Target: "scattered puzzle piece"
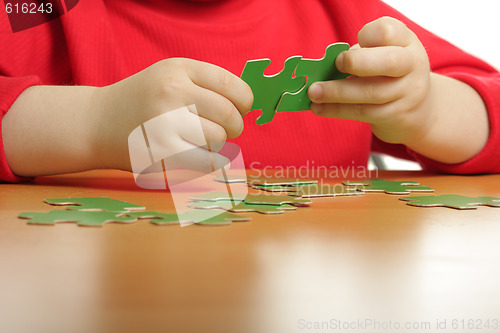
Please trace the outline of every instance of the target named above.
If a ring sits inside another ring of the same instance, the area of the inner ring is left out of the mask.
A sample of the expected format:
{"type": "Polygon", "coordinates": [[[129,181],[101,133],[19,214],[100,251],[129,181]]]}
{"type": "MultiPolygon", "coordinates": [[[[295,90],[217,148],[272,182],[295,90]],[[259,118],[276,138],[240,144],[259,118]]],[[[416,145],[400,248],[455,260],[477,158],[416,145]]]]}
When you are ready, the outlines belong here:
{"type": "Polygon", "coordinates": [[[292,205],[286,204],[278,206],[279,205],[271,205],[249,204],[242,202],[235,203],[230,201],[218,201],[214,202],[200,201],[195,202],[191,202],[188,207],[199,209],[221,209],[237,213],[240,212],[255,212],[263,214],[281,214],[285,212],[285,210],[295,210],[298,208],[292,205]]]}
{"type": "Polygon", "coordinates": [[[476,209],[480,205],[485,206],[496,207],[500,207],[500,198],[492,197],[471,197],[453,194],[449,194],[447,195],[416,196],[407,197],[403,197],[399,198],[400,200],[407,201],[408,206],[409,205],[421,207],[446,207],[458,209],[476,209]]]}
{"type": "Polygon", "coordinates": [[[265,177],[261,178],[249,178],[248,183],[253,186],[253,185],[268,186],[291,186],[295,185],[296,186],[300,185],[313,184],[317,183],[317,181],[313,180],[293,178],[268,178],[265,177]]]}
{"type": "Polygon", "coordinates": [[[239,175],[226,174],[224,178],[224,175],[221,175],[214,177],[214,180],[218,182],[227,183],[245,183],[247,182],[247,178],[239,175]]]}
{"type": "Polygon", "coordinates": [[[227,183],[247,183],[251,185],[259,185],[263,186],[270,185],[292,185],[313,184],[318,182],[316,180],[312,180],[295,178],[261,177],[251,177],[251,176],[247,178],[235,175],[226,175],[226,180],[225,180],[223,176],[218,176],[214,178],[216,181],[225,183],[227,181],[227,183]]]}
{"type": "Polygon", "coordinates": [[[336,185],[332,186],[328,185],[312,184],[304,184],[300,185],[265,185],[267,186],[259,185],[252,185],[252,187],[259,190],[263,190],[269,192],[284,192],[288,194],[288,195],[305,198],[320,197],[332,197],[337,196],[360,195],[364,194],[364,192],[359,191],[355,188],[343,186],[336,185]]]}
{"type": "Polygon", "coordinates": [[[296,206],[306,206],[311,205],[312,201],[308,199],[304,199],[291,196],[279,195],[267,195],[249,194],[245,199],[245,203],[250,204],[274,205],[290,204],[296,206]]]}
{"type": "Polygon", "coordinates": [[[134,217],[117,215],[117,212],[89,211],[59,210],[52,210],[49,212],[44,213],[30,212],[23,213],[18,216],[19,218],[28,219],[28,224],[35,224],[52,225],[56,223],[75,222],[81,226],[101,226],[106,223],[112,222],[127,223],[134,222],[138,219],[134,217]]]}
{"type": "Polygon", "coordinates": [[[190,197],[189,199],[196,201],[212,201],[225,200],[234,201],[236,205],[239,202],[243,202],[245,199],[249,194],[241,193],[231,193],[231,198],[227,192],[222,192],[210,191],[212,192],[208,192],[190,197]]]}
{"type": "Polygon", "coordinates": [[[276,112],[284,112],[305,110],[309,110],[311,101],[308,96],[307,91],[310,85],[315,82],[320,81],[333,80],[346,78],[350,75],[338,71],[335,65],[335,60],[340,53],[349,49],[349,45],[345,43],[336,43],[328,46],[325,51],[325,55],[320,59],[305,59],[300,56],[294,56],[287,59],[281,72],[275,75],[269,76],[264,75],[264,71],[272,61],[268,59],[260,59],[247,61],[242,73],[241,78],[248,83],[251,88],[254,95],[254,103],[251,110],[261,109],[262,113],[256,123],[260,125],[272,121],[276,112]]]}
{"type": "Polygon", "coordinates": [[[359,191],[355,188],[353,188],[342,186],[330,186],[326,185],[322,186],[318,184],[314,184],[310,185],[304,185],[296,188],[296,192],[289,192],[290,195],[304,198],[319,197],[349,196],[360,195],[364,194],[363,192],[359,191]]]}
{"type": "Polygon", "coordinates": [[[126,214],[142,219],[150,219],[150,222],[157,225],[170,225],[183,223],[188,224],[211,225],[227,225],[233,222],[242,222],[251,221],[250,217],[240,215],[226,212],[222,212],[215,215],[213,213],[204,211],[191,210],[181,214],[171,213],[147,212],[135,212],[126,214]]]}
{"type": "Polygon", "coordinates": [[[283,192],[287,193],[292,192],[297,192],[299,187],[304,186],[306,185],[253,185],[252,183],[251,187],[260,190],[268,192],[283,192]]]}
{"type": "Polygon", "coordinates": [[[225,192],[208,192],[203,194],[191,197],[189,199],[196,201],[213,201],[226,200],[232,201],[234,200],[239,201],[243,201],[248,204],[263,205],[276,205],[291,204],[297,206],[305,206],[309,205],[313,202],[307,199],[303,199],[291,196],[279,195],[248,194],[234,193],[232,198],[225,192]]]}
{"type": "Polygon", "coordinates": [[[63,206],[70,210],[87,211],[96,211],[119,212],[127,212],[133,210],[140,210],[145,209],[145,207],[137,205],[124,201],[113,199],[103,196],[101,197],[77,198],[65,198],[45,199],[44,202],[52,205],[63,206]]]}
{"type": "Polygon", "coordinates": [[[308,96],[308,89],[314,82],[335,80],[347,78],[349,74],[343,73],[337,70],[335,63],[336,58],[341,52],[349,50],[349,45],[345,43],[336,43],[328,46],[322,59],[310,59],[302,58],[298,64],[295,73],[295,77],[303,76],[307,76],[307,83],[297,92],[285,92],[281,97],[275,112],[282,112],[308,110],[310,109],[311,100],[308,96]]]}
{"type": "Polygon", "coordinates": [[[259,109],[263,111],[255,123],[259,124],[264,124],[272,121],[279,101],[284,92],[295,92],[302,88],[306,83],[306,77],[291,77],[302,56],[295,56],[287,59],[284,64],[283,70],[274,75],[267,76],[263,74],[271,62],[271,59],[260,59],[247,61],[241,75],[241,79],[248,83],[252,90],[254,97],[254,101],[252,106],[252,110],[259,109]]]}
{"type": "Polygon", "coordinates": [[[230,224],[233,222],[246,222],[251,220],[251,217],[244,216],[228,212],[223,212],[215,216],[209,218],[205,218],[206,214],[200,210],[194,210],[188,212],[183,215],[184,222],[194,222],[200,225],[225,225],[230,224]]]}
{"type": "Polygon", "coordinates": [[[419,182],[409,181],[392,181],[381,179],[370,179],[362,181],[345,181],[343,185],[350,186],[359,186],[358,190],[365,192],[384,192],[388,194],[408,194],[411,192],[431,192],[435,191],[431,188],[426,186],[419,186],[419,182]]]}
{"type": "Polygon", "coordinates": [[[139,219],[150,219],[152,223],[164,225],[168,225],[179,224],[178,214],[174,213],[161,213],[154,211],[141,211],[139,212],[128,212],[127,215],[135,217],[139,219]]]}

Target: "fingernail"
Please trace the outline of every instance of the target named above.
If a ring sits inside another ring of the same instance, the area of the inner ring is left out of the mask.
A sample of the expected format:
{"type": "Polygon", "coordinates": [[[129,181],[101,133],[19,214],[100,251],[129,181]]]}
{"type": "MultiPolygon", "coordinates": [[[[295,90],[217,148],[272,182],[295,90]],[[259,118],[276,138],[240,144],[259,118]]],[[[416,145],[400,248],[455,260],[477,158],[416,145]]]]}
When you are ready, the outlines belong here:
{"type": "Polygon", "coordinates": [[[344,52],[343,52],[339,54],[336,59],[335,64],[337,68],[340,72],[343,72],[344,70],[344,52]]]}
{"type": "Polygon", "coordinates": [[[319,101],[321,98],[323,94],[323,89],[320,83],[314,83],[309,87],[308,92],[309,98],[313,101],[319,101]]]}

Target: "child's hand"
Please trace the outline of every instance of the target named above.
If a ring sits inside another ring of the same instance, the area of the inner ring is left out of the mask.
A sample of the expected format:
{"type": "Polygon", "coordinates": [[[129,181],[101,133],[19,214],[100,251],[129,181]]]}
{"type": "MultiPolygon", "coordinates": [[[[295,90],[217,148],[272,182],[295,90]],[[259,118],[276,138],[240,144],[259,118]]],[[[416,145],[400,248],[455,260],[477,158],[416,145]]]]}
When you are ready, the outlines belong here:
{"type": "MultiPolygon", "coordinates": [[[[193,60],[180,58],[161,61],[138,73],[117,83],[100,89],[96,96],[99,101],[96,115],[98,129],[96,133],[96,143],[99,147],[99,154],[103,167],[131,170],[127,144],[129,135],[136,127],[157,116],[176,109],[194,104],[199,116],[192,115],[185,119],[162,124],[163,133],[156,133],[154,140],[164,148],[167,155],[189,150],[209,143],[211,149],[217,151],[222,145],[213,143],[223,143],[228,138],[234,138],[241,134],[243,127],[242,116],[249,112],[253,101],[253,95],[248,85],[236,76],[217,66],[193,60]],[[205,137],[201,138],[194,130],[200,122],[205,137]]],[[[226,162],[220,155],[212,154],[213,159],[207,158],[208,151],[195,148],[196,154],[191,154],[189,164],[203,170],[210,170],[210,160],[217,167],[226,162]]]]}
{"type": "Polygon", "coordinates": [[[423,136],[423,132],[429,128],[428,124],[433,121],[428,106],[431,76],[428,58],[425,49],[415,34],[400,21],[387,17],[383,17],[364,26],[357,35],[359,44],[338,56],[336,63],[338,70],[354,75],[348,79],[316,83],[309,88],[309,95],[313,103],[310,108],[314,113],[326,117],[357,120],[369,123],[374,134],[383,141],[394,143],[409,143],[423,136]]]}

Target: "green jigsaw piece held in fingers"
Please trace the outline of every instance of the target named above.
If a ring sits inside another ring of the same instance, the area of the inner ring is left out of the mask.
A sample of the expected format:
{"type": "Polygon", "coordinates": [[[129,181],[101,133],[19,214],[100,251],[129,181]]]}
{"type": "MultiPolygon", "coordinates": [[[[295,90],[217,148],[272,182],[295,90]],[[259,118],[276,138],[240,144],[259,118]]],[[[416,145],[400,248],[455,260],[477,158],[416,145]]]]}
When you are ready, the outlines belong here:
{"type": "Polygon", "coordinates": [[[294,71],[301,59],[301,56],[296,56],[287,59],[284,64],[282,71],[274,75],[267,76],[263,73],[272,61],[268,59],[249,60],[245,66],[241,75],[241,79],[248,83],[252,90],[254,97],[254,101],[252,106],[252,110],[261,109],[262,113],[255,123],[261,125],[272,121],[281,97],[284,92],[298,92],[306,83],[306,77],[291,77],[294,71]]]}
{"type": "Polygon", "coordinates": [[[272,121],[276,112],[287,112],[294,111],[309,110],[311,102],[307,92],[309,87],[315,82],[320,81],[343,79],[350,75],[338,71],[335,65],[335,61],[337,57],[341,52],[349,50],[349,45],[346,43],[334,43],[327,47],[324,57],[320,59],[306,59],[301,56],[294,56],[287,59],[284,64],[283,70],[277,74],[268,76],[263,73],[272,61],[268,59],[248,60],[242,72],[241,79],[248,83],[252,90],[254,97],[254,102],[252,106],[252,110],[261,109],[262,113],[256,122],[261,125],[272,121]]]}
{"type": "Polygon", "coordinates": [[[285,92],[282,96],[276,108],[276,112],[284,112],[295,111],[310,110],[311,101],[308,95],[308,89],[314,82],[335,80],[347,78],[350,74],[342,73],[336,68],[335,61],[338,55],[342,52],[349,50],[349,45],[345,43],[336,43],[328,46],[322,59],[308,59],[302,58],[297,66],[295,73],[295,77],[303,76],[307,76],[307,81],[303,88],[296,92],[285,92]]]}

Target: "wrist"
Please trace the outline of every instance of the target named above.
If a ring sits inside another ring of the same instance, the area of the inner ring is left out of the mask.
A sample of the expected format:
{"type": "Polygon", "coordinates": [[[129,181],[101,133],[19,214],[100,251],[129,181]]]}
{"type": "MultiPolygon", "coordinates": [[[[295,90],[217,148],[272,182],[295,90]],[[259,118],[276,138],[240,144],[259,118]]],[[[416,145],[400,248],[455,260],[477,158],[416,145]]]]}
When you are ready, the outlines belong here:
{"type": "Polygon", "coordinates": [[[479,153],[487,142],[489,135],[489,121],[486,107],[480,95],[470,86],[460,81],[444,76],[436,74],[431,74],[431,87],[425,109],[427,116],[422,126],[423,131],[410,142],[405,143],[409,148],[426,157],[442,163],[451,164],[457,164],[465,162],[479,153]]]}

